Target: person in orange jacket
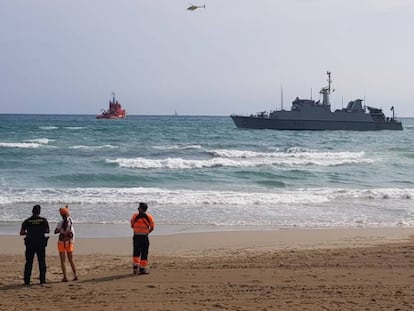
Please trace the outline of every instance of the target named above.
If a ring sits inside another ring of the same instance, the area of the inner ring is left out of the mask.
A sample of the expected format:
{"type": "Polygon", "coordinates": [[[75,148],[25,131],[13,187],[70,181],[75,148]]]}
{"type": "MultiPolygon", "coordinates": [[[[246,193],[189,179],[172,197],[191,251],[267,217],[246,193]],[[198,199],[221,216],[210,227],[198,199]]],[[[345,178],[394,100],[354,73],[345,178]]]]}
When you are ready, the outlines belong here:
{"type": "Polygon", "coordinates": [[[140,202],[138,209],[138,213],[134,213],[130,221],[131,227],[133,230],[133,274],[148,274],[149,272],[148,262],[149,240],[148,235],[154,230],[155,224],[152,216],[146,212],[148,208],[147,204],[140,202]]]}

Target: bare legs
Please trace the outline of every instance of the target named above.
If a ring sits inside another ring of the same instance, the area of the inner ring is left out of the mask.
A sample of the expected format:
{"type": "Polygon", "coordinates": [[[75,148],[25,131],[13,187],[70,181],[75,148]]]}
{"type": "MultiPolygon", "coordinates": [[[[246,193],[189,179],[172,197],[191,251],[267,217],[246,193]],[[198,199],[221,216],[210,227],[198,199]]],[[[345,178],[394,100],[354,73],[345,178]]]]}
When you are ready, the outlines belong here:
{"type": "MultiPolygon", "coordinates": [[[[65,261],[66,259],[65,252],[60,252],[59,255],[60,255],[61,267],[63,275],[62,283],[63,282],[67,282],[67,277],[65,261]]],[[[66,252],[67,256],[71,266],[74,277],[73,281],[74,280],[78,280],[78,277],[77,277],[75,264],[73,260],[73,257],[72,252],[66,252]]]]}
{"type": "Polygon", "coordinates": [[[60,257],[61,267],[63,275],[62,283],[63,282],[67,282],[66,268],[65,264],[65,260],[66,256],[65,257],[65,252],[61,252],[59,253],[60,257]]]}
{"type": "Polygon", "coordinates": [[[73,280],[78,280],[78,277],[77,277],[75,264],[73,260],[72,252],[67,252],[68,259],[70,263],[74,277],[73,280]]]}

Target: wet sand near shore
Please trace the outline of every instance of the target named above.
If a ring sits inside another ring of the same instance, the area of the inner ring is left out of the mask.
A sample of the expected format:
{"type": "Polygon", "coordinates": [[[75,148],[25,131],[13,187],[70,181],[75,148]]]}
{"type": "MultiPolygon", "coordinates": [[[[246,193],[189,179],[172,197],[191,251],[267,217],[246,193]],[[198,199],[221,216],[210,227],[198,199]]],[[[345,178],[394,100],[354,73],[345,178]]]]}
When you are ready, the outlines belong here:
{"type": "Polygon", "coordinates": [[[151,271],[149,275],[132,276],[131,259],[126,248],[130,247],[130,239],[98,239],[95,244],[93,239],[78,240],[79,250],[74,254],[81,280],[62,283],[59,260],[52,246],[48,249],[48,285],[38,286],[38,271],[36,266],[33,272],[32,285],[28,287],[22,285],[23,247],[13,248],[19,237],[0,237],[2,247],[10,250],[0,254],[0,310],[42,310],[56,308],[63,310],[128,310],[132,308],[140,310],[414,310],[414,249],[413,230],[349,230],[342,231],[328,230],[305,234],[301,231],[287,232],[253,232],[249,240],[247,233],[224,233],[176,235],[151,238],[150,261],[151,271]],[[106,248],[100,248],[106,242],[106,248]]]}

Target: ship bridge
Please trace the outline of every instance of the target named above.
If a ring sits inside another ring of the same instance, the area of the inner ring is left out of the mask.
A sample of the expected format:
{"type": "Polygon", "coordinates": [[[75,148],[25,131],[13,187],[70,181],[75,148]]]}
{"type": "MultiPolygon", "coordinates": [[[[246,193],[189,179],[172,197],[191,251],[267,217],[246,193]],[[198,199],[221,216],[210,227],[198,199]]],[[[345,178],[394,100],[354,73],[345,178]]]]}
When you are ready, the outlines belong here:
{"type": "Polygon", "coordinates": [[[353,101],[350,101],[347,105],[347,107],[343,110],[347,111],[352,112],[365,112],[365,108],[364,110],[362,103],[363,100],[361,99],[357,99],[353,101]]]}
{"type": "Polygon", "coordinates": [[[312,113],[319,112],[331,112],[329,104],[322,104],[318,101],[314,102],[316,101],[309,99],[301,99],[297,97],[292,103],[291,111],[312,112],[312,113]]]}

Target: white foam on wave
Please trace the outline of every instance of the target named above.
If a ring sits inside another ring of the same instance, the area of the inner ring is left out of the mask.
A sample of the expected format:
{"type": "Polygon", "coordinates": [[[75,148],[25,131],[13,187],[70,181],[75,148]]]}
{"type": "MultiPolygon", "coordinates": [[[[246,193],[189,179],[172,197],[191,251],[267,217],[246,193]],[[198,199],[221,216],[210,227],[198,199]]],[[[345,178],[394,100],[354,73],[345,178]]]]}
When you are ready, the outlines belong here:
{"type": "Polygon", "coordinates": [[[93,150],[106,149],[106,148],[110,149],[114,149],[119,147],[117,146],[111,145],[107,144],[107,145],[94,146],[80,145],[70,146],[69,149],[78,149],[93,150]]]}
{"type": "Polygon", "coordinates": [[[70,126],[66,127],[63,128],[67,129],[74,130],[79,130],[86,129],[86,127],[76,126],[70,126]]]}
{"type": "Polygon", "coordinates": [[[161,146],[157,145],[153,146],[154,149],[163,150],[187,150],[196,149],[200,149],[203,147],[200,145],[184,145],[179,144],[179,145],[161,146]]]}
{"type": "Polygon", "coordinates": [[[257,166],[257,163],[236,161],[227,159],[220,159],[198,160],[191,160],[180,158],[152,159],[138,157],[130,159],[126,158],[119,158],[114,160],[108,159],[105,161],[108,163],[117,163],[121,167],[127,168],[148,169],[159,169],[163,168],[172,169],[194,169],[198,168],[221,167],[236,167],[257,166]]]}
{"type": "Polygon", "coordinates": [[[0,189],[0,221],[9,222],[24,219],[28,210],[19,207],[39,204],[43,207],[43,214],[57,221],[59,217],[56,208],[68,203],[77,222],[88,223],[128,223],[131,213],[136,210],[138,203],[143,201],[148,203],[158,223],[169,224],[215,225],[242,226],[251,225],[255,226],[304,227],[361,226],[395,226],[399,225],[414,226],[412,200],[414,196],[414,189],[346,189],[322,188],[289,190],[283,189],[273,192],[211,191],[178,189],[146,188],[139,187],[135,188],[80,188],[58,189],[0,189]]]}
{"type": "Polygon", "coordinates": [[[49,188],[29,189],[1,189],[0,204],[10,204],[32,202],[43,202],[47,203],[64,202],[87,202],[91,204],[110,203],[124,204],[139,201],[147,201],[162,205],[256,205],[295,204],[317,204],[339,199],[344,200],[352,199],[365,200],[412,200],[414,196],[414,189],[410,188],[404,189],[395,188],[371,189],[322,188],[297,189],[293,190],[284,189],[272,192],[265,192],[255,191],[251,192],[229,191],[179,190],[159,188],[132,187],[134,188],[75,188],[53,189],[49,188]]]}
{"type": "Polygon", "coordinates": [[[6,148],[38,148],[42,145],[38,143],[10,143],[0,142],[0,149],[1,147],[6,148]]]}
{"type": "Polygon", "coordinates": [[[330,160],[334,159],[347,160],[357,160],[361,159],[365,156],[365,152],[325,152],[306,150],[302,148],[290,148],[284,151],[268,152],[261,152],[238,150],[229,150],[225,149],[219,150],[213,150],[209,152],[216,157],[231,158],[277,158],[281,159],[292,158],[302,159],[321,160],[330,160]]]}
{"type": "Polygon", "coordinates": [[[149,159],[140,157],[134,158],[129,158],[107,159],[106,163],[116,163],[121,167],[143,169],[159,169],[163,168],[170,169],[188,169],[218,167],[247,167],[270,166],[286,166],[291,167],[312,166],[334,166],[354,164],[373,163],[371,159],[364,158],[365,152],[273,152],[267,153],[261,152],[230,150],[214,150],[209,152],[216,157],[202,160],[196,159],[170,158],[162,159],[149,159]]]}
{"type": "Polygon", "coordinates": [[[41,126],[38,128],[46,130],[51,130],[58,129],[58,127],[56,126],[41,126]]]}
{"type": "Polygon", "coordinates": [[[23,140],[23,142],[0,142],[0,147],[7,148],[38,148],[48,144],[49,142],[54,140],[50,140],[47,138],[39,138],[37,139],[31,139],[23,140]]]}
{"type": "Polygon", "coordinates": [[[37,139],[28,139],[23,141],[26,142],[37,143],[42,144],[49,144],[47,143],[52,142],[56,140],[45,138],[39,138],[37,139]]]}

